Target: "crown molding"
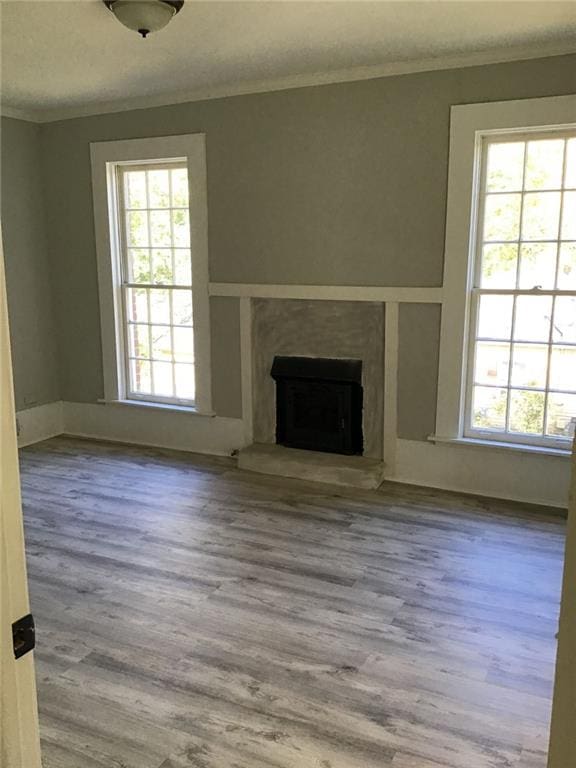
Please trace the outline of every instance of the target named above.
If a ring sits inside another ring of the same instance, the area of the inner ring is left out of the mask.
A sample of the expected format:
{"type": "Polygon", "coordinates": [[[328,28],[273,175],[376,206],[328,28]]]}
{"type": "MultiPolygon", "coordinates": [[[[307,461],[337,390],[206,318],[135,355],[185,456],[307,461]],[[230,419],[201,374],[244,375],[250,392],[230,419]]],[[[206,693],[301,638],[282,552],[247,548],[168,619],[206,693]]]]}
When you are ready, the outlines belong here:
{"type": "Polygon", "coordinates": [[[258,81],[246,81],[236,84],[125,99],[33,110],[7,105],[0,107],[0,114],[6,116],[38,123],[47,123],[78,118],[175,105],[186,103],[317,86],[375,79],[394,76],[530,60],[575,54],[574,46],[547,44],[549,45],[510,48],[496,51],[482,52],[390,63],[366,67],[361,67],[258,81]]]}
{"type": "Polygon", "coordinates": [[[9,118],[38,123],[43,122],[40,118],[40,112],[11,107],[7,105],[0,104],[0,116],[9,118]]]}

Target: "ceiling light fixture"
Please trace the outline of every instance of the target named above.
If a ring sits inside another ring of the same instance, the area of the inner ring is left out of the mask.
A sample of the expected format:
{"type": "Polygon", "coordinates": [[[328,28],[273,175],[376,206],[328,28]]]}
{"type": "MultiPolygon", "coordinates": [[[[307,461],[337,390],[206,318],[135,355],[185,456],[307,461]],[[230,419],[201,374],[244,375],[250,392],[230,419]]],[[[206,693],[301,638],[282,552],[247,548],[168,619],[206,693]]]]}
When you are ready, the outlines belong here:
{"type": "Polygon", "coordinates": [[[124,26],[139,33],[145,39],[151,32],[155,32],[166,26],[169,22],[182,8],[185,0],[102,0],[106,6],[124,26]]]}

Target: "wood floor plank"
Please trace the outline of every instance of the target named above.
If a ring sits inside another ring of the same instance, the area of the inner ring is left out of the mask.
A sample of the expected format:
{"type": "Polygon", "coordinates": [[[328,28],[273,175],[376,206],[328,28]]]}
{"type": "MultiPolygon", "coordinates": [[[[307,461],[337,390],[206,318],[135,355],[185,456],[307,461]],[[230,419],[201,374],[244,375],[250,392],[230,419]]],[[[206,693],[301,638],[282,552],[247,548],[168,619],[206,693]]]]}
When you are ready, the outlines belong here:
{"type": "Polygon", "coordinates": [[[57,437],[21,451],[22,486],[32,607],[37,621],[37,671],[44,768],[518,768],[545,768],[564,544],[564,520],[545,509],[386,484],[376,493],[238,472],[231,460],[57,437]]]}

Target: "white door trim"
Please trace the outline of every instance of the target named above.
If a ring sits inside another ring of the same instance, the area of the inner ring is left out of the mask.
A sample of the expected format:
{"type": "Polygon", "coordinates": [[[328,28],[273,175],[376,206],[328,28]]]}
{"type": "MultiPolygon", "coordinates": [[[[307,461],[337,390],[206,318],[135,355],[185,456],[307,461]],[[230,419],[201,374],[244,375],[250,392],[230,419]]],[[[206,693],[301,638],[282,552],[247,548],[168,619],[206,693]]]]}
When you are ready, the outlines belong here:
{"type": "Polygon", "coordinates": [[[0,451],[0,731],[1,735],[0,764],[9,768],[37,768],[41,767],[35,676],[33,654],[29,653],[17,660],[13,654],[12,623],[29,613],[29,601],[25,559],[13,385],[3,252],[0,233],[0,451]]]}

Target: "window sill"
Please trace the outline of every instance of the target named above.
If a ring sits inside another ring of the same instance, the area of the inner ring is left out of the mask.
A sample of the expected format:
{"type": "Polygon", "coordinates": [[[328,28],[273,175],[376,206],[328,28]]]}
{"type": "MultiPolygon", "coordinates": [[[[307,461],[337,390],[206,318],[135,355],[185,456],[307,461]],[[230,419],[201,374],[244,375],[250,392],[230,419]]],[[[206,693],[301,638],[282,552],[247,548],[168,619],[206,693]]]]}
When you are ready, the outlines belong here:
{"type": "Polygon", "coordinates": [[[199,411],[195,406],[186,406],[175,404],[125,399],[113,400],[100,399],[97,401],[101,404],[117,406],[142,408],[148,410],[171,412],[176,412],[182,414],[212,418],[216,415],[214,412],[205,412],[199,411]]]}
{"type": "Polygon", "coordinates": [[[456,438],[442,437],[434,435],[428,437],[428,440],[433,443],[494,450],[508,452],[526,453],[539,455],[554,456],[559,458],[568,459],[571,457],[571,449],[565,449],[551,447],[522,444],[501,441],[487,440],[463,437],[456,438]]]}

